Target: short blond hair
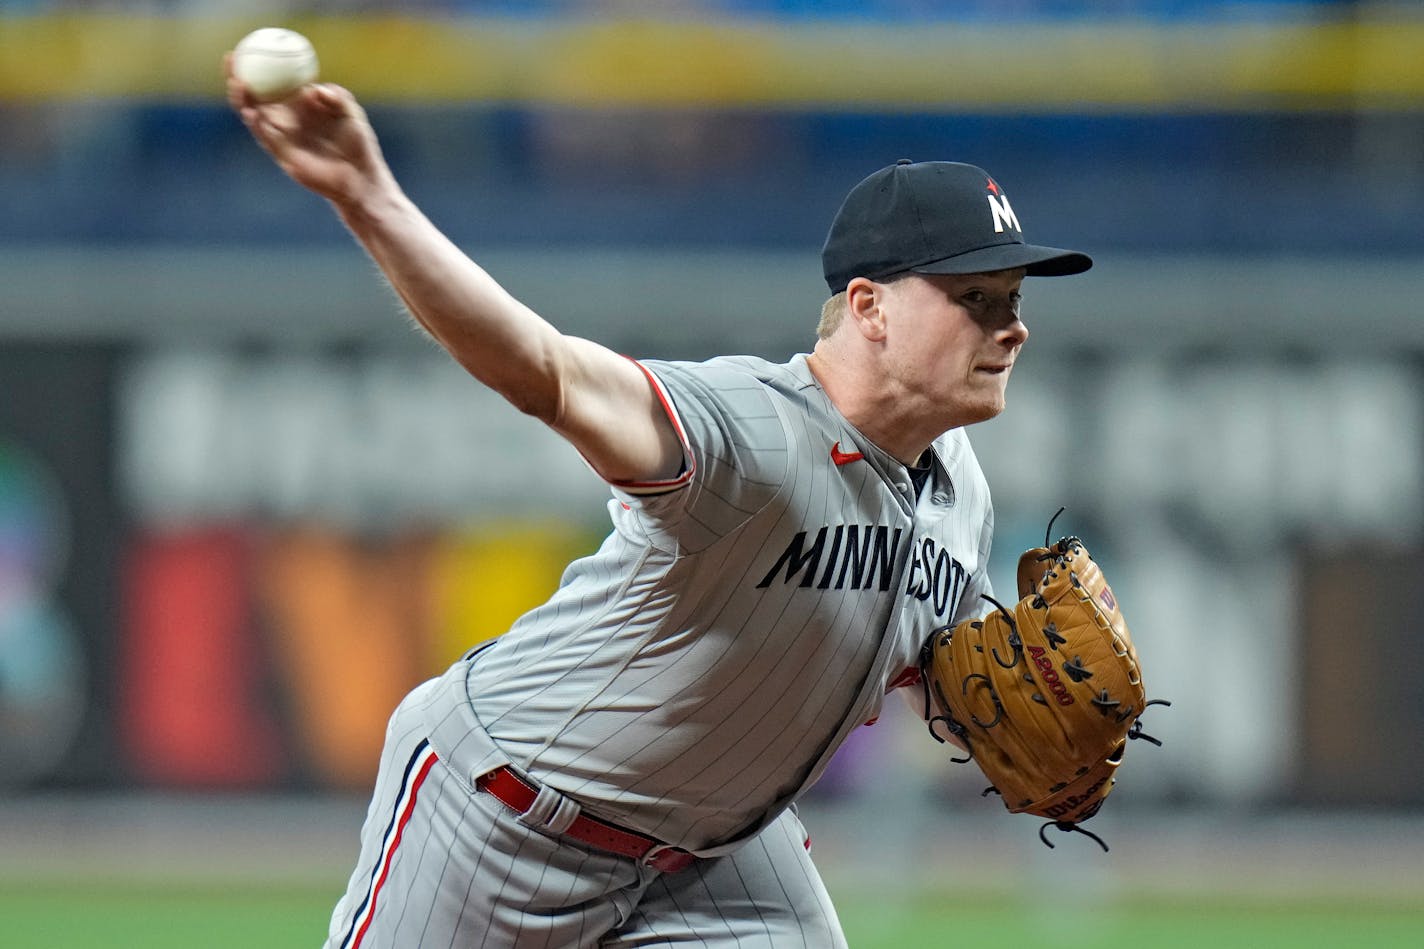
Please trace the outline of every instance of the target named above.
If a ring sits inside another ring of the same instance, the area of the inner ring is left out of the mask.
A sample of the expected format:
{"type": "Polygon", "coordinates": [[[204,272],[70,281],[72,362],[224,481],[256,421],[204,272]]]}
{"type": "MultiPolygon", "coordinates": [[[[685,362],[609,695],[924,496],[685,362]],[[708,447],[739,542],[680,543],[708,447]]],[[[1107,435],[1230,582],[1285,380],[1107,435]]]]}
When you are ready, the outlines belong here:
{"type": "MultiPolygon", "coordinates": [[[[827,339],[836,332],[848,312],[848,302],[847,291],[842,290],[826,300],[822,307],[820,319],[817,328],[818,339],[827,339]]],[[[888,286],[915,275],[910,271],[901,271],[875,280],[876,283],[888,286]]]]}
{"type": "Polygon", "coordinates": [[[833,335],[845,317],[848,308],[846,291],[840,291],[832,296],[823,304],[817,330],[818,339],[826,339],[833,335]]]}

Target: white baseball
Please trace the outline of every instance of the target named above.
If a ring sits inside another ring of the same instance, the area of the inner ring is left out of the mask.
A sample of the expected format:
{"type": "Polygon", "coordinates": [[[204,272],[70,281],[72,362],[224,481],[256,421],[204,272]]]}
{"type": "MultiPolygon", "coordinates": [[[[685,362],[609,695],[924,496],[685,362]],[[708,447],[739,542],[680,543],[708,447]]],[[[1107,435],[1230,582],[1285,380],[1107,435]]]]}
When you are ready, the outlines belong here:
{"type": "Polygon", "coordinates": [[[318,60],[313,46],[305,36],[292,30],[267,26],[253,31],[239,41],[233,50],[232,67],[234,75],[248,86],[256,99],[265,102],[275,101],[288,97],[304,85],[315,80],[318,74],[318,60]]]}

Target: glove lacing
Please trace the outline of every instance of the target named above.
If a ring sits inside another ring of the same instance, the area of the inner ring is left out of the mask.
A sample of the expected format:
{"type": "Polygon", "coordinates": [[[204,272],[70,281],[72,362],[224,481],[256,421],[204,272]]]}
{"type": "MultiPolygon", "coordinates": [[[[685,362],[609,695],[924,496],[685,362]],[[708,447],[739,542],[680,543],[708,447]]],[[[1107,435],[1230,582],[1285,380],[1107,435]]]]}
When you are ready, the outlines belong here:
{"type": "Polygon", "coordinates": [[[1075,832],[1088,837],[1095,841],[1105,852],[1109,852],[1109,847],[1100,836],[1081,827],[1079,823],[1064,821],[1058,821],[1048,820],[1039,828],[1039,836],[1042,843],[1050,849],[1055,849],[1053,843],[1046,837],[1046,830],[1051,826],[1063,832],[1075,832]]]}
{"type": "MultiPolygon", "coordinates": [[[[1048,820],[1039,829],[1040,840],[1050,849],[1054,849],[1054,845],[1047,839],[1046,830],[1051,826],[1060,831],[1080,833],[1094,840],[1107,853],[1110,849],[1103,839],[1096,834],[1081,827],[1079,822],[1048,820]]],[[[1126,739],[1143,739],[1158,747],[1162,745],[1161,741],[1147,734],[1142,731],[1141,712],[1139,712],[1126,735],[1126,739]]],[[[1145,702],[1142,712],[1154,705],[1170,707],[1172,703],[1167,700],[1156,699],[1145,702]]],[[[982,793],[997,790],[991,787],[982,793]]]]}

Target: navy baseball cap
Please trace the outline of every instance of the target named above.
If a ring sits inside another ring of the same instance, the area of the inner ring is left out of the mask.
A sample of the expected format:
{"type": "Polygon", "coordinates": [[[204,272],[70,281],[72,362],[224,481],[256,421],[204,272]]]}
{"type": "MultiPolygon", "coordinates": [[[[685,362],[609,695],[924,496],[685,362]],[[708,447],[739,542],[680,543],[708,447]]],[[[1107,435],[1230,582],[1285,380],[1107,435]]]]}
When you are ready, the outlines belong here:
{"type": "Polygon", "coordinates": [[[850,191],[835,216],[822,250],[823,274],[833,295],[845,289],[850,280],[858,276],[874,280],[907,271],[931,274],[981,273],[1023,267],[1031,276],[1058,276],[1080,273],[1092,267],[1092,259],[1081,252],[1024,243],[1021,225],[1002,187],[983,168],[956,162],[915,162],[903,159],[866,177],[850,191]]]}

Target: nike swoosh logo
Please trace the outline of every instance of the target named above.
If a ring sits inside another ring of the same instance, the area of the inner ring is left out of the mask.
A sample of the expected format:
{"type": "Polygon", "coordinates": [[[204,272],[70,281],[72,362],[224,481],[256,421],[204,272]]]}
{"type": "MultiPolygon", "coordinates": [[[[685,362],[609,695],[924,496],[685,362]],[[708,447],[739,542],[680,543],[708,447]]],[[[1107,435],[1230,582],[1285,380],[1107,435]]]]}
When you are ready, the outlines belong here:
{"type": "Polygon", "coordinates": [[[863,459],[863,453],[857,451],[845,452],[840,449],[839,440],[832,447],[830,451],[830,457],[834,464],[838,466],[842,466],[863,459]]]}

